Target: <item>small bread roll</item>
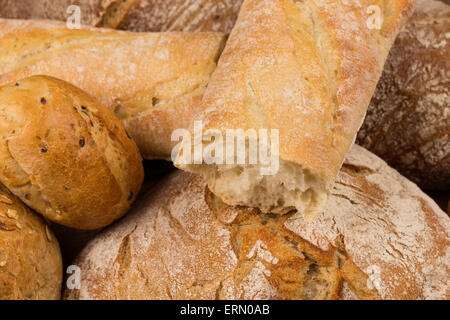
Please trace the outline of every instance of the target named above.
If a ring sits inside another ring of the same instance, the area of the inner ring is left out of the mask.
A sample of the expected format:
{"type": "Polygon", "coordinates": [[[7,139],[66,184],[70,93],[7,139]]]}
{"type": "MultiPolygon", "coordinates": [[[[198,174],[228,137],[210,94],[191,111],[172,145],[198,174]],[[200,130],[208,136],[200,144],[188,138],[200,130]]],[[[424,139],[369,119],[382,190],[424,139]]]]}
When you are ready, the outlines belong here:
{"type": "Polygon", "coordinates": [[[40,217],[27,208],[24,204],[7,190],[4,186],[0,184],[0,300],[37,299],[41,300],[60,299],[62,276],[62,261],[60,249],[56,238],[53,233],[40,217]]]}
{"type": "Polygon", "coordinates": [[[300,213],[292,212],[283,216],[262,213],[256,209],[228,206],[210,192],[200,176],[176,171],[144,197],[126,218],[99,235],[90,242],[73,264],[81,267],[81,290],[66,290],[65,297],[71,299],[361,299],[450,299],[450,261],[449,257],[450,235],[450,219],[438,206],[415,185],[400,175],[379,158],[360,147],[353,146],[339,175],[326,212],[308,220],[300,213]]]}
{"type": "Polygon", "coordinates": [[[400,33],[390,53],[376,91],[369,108],[364,124],[359,132],[357,142],[382,158],[407,177],[424,189],[431,190],[450,190],[450,41],[449,37],[450,23],[450,6],[434,0],[419,0],[414,14],[400,33]]]}
{"type": "Polygon", "coordinates": [[[83,91],[61,80],[44,76],[34,76],[0,88],[0,181],[30,207],[52,221],[70,227],[81,229],[95,229],[106,226],[126,213],[139,191],[143,178],[142,160],[135,143],[128,136],[122,124],[112,113],[83,91]]]}

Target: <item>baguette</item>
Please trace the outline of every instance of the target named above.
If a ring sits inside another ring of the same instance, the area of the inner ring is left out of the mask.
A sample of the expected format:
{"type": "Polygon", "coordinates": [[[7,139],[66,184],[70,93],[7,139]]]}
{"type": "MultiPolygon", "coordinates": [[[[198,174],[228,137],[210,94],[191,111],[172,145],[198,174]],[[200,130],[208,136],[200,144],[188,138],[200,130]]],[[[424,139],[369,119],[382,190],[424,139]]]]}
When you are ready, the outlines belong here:
{"type": "Polygon", "coordinates": [[[250,162],[248,155],[244,165],[235,161],[224,163],[199,159],[196,155],[197,150],[215,150],[224,154],[223,146],[218,146],[220,140],[203,137],[203,141],[183,139],[174,165],[181,169],[200,174],[207,180],[210,189],[227,204],[257,207],[264,212],[283,213],[296,209],[307,215],[317,214],[323,210],[328,195],[346,153],[355,139],[374,91],[390,48],[403,23],[413,10],[414,0],[382,1],[341,1],[245,0],[236,23],[202,99],[201,113],[192,118],[203,122],[203,132],[219,132],[223,137],[226,129],[243,130],[234,135],[246,141],[245,152],[249,153],[252,144],[268,144],[260,137],[245,133],[251,131],[268,130],[276,136],[268,142],[272,146],[276,146],[270,156],[278,163],[265,172],[266,166],[260,158],[256,164],[250,162]],[[380,30],[368,27],[369,15],[367,11],[371,5],[377,5],[382,15],[383,21],[380,30]]]}
{"type": "Polygon", "coordinates": [[[149,159],[170,159],[171,150],[176,143],[171,141],[171,134],[174,129],[188,127],[192,115],[200,106],[199,102],[201,98],[225,41],[225,34],[217,33],[194,34],[190,33],[130,33],[104,29],[84,28],[77,30],[68,29],[64,23],[32,20],[28,21],[0,19],[0,47],[5,51],[0,57],[0,86],[29,76],[42,74],[58,78],[71,83],[87,92],[116,114],[124,123],[129,133],[135,140],[143,156],[149,159]]]}
{"type": "Polygon", "coordinates": [[[449,257],[450,233],[450,219],[438,206],[415,185],[390,168],[379,158],[360,147],[354,146],[349,153],[339,176],[325,213],[306,221],[302,214],[293,212],[284,216],[260,213],[257,209],[226,205],[209,191],[205,182],[200,176],[179,171],[172,174],[141,198],[128,216],[93,239],[74,262],[81,268],[81,290],[65,290],[65,298],[72,299],[356,299],[450,299],[450,261],[449,257]]]}
{"type": "Polygon", "coordinates": [[[61,80],[44,76],[34,76],[0,87],[0,182],[30,207],[52,221],[73,228],[89,230],[104,227],[125,214],[128,210],[139,192],[144,175],[141,157],[136,145],[126,133],[122,124],[112,113],[83,91],[61,80]]]}
{"type": "Polygon", "coordinates": [[[450,6],[434,0],[419,0],[414,14],[399,35],[391,51],[382,76],[368,110],[367,116],[358,136],[357,142],[382,158],[404,175],[426,190],[450,190],[450,43],[448,39],[450,27],[450,6]]]}
{"type": "Polygon", "coordinates": [[[0,184],[0,300],[60,300],[62,279],[62,261],[60,249],[57,240],[47,224],[38,216],[24,205],[21,201],[0,184]]]}

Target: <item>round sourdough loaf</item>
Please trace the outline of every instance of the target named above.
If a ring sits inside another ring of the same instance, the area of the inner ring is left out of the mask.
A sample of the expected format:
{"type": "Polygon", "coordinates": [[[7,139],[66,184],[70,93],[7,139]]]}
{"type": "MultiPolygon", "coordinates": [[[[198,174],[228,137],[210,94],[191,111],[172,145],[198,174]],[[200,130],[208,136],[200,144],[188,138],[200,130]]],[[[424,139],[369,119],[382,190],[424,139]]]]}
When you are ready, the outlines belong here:
{"type": "Polygon", "coordinates": [[[135,143],[128,137],[122,124],[112,113],[83,91],[63,81],[43,76],[34,76],[0,88],[0,181],[13,193],[32,208],[54,222],[67,226],[80,229],[94,229],[106,226],[126,213],[139,191],[143,178],[142,160],[135,143]]]}
{"type": "Polygon", "coordinates": [[[92,240],[74,262],[82,270],[81,290],[65,290],[65,297],[69,299],[341,299],[449,299],[450,263],[450,220],[444,212],[414,184],[401,176],[376,156],[355,145],[348,155],[325,213],[305,220],[304,216],[295,212],[282,216],[260,213],[257,209],[227,206],[208,190],[206,184],[199,176],[177,171],[144,196],[131,214],[92,240]]]}
{"type": "Polygon", "coordinates": [[[450,23],[450,6],[434,0],[419,0],[414,14],[398,37],[391,51],[375,94],[372,100],[363,126],[358,135],[357,142],[382,158],[407,177],[425,189],[450,189],[450,41],[449,37],[450,23]]]}
{"type": "Polygon", "coordinates": [[[42,219],[25,206],[22,202],[9,192],[4,186],[0,184],[0,300],[45,299],[60,299],[62,275],[62,263],[61,254],[58,242],[52,232],[42,219]]]}

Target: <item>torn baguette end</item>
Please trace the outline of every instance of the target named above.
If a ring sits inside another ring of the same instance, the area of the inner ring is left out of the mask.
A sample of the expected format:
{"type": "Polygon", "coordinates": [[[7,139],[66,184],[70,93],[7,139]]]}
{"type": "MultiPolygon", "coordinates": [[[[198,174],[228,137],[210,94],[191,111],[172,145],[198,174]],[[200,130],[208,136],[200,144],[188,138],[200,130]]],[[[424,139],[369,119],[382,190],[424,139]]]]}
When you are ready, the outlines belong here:
{"type": "Polygon", "coordinates": [[[329,193],[329,189],[324,180],[306,168],[293,162],[280,159],[278,173],[271,175],[261,175],[261,165],[237,165],[197,164],[183,164],[176,161],[175,166],[182,170],[201,175],[208,184],[208,188],[228,205],[238,205],[258,208],[262,213],[286,214],[293,210],[303,213],[307,218],[315,216],[324,210],[329,193]]]}

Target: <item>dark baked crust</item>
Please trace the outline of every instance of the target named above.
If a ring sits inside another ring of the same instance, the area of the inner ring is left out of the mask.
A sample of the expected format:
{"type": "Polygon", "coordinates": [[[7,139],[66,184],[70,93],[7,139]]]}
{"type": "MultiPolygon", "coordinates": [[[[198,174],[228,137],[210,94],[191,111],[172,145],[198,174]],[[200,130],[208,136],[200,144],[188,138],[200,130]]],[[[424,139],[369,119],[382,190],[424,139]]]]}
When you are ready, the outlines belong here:
{"type": "Polygon", "coordinates": [[[60,298],[62,277],[62,263],[61,254],[58,243],[53,233],[45,222],[36,214],[29,209],[17,198],[8,191],[4,186],[0,184],[0,300],[8,300],[37,299],[43,300],[60,298]]]}
{"type": "Polygon", "coordinates": [[[435,0],[419,0],[415,13],[397,39],[391,51],[375,94],[372,100],[363,126],[358,135],[357,142],[378,155],[403,174],[425,189],[439,189],[444,190],[450,188],[450,43],[448,39],[448,33],[450,29],[450,7],[435,0]]]}

